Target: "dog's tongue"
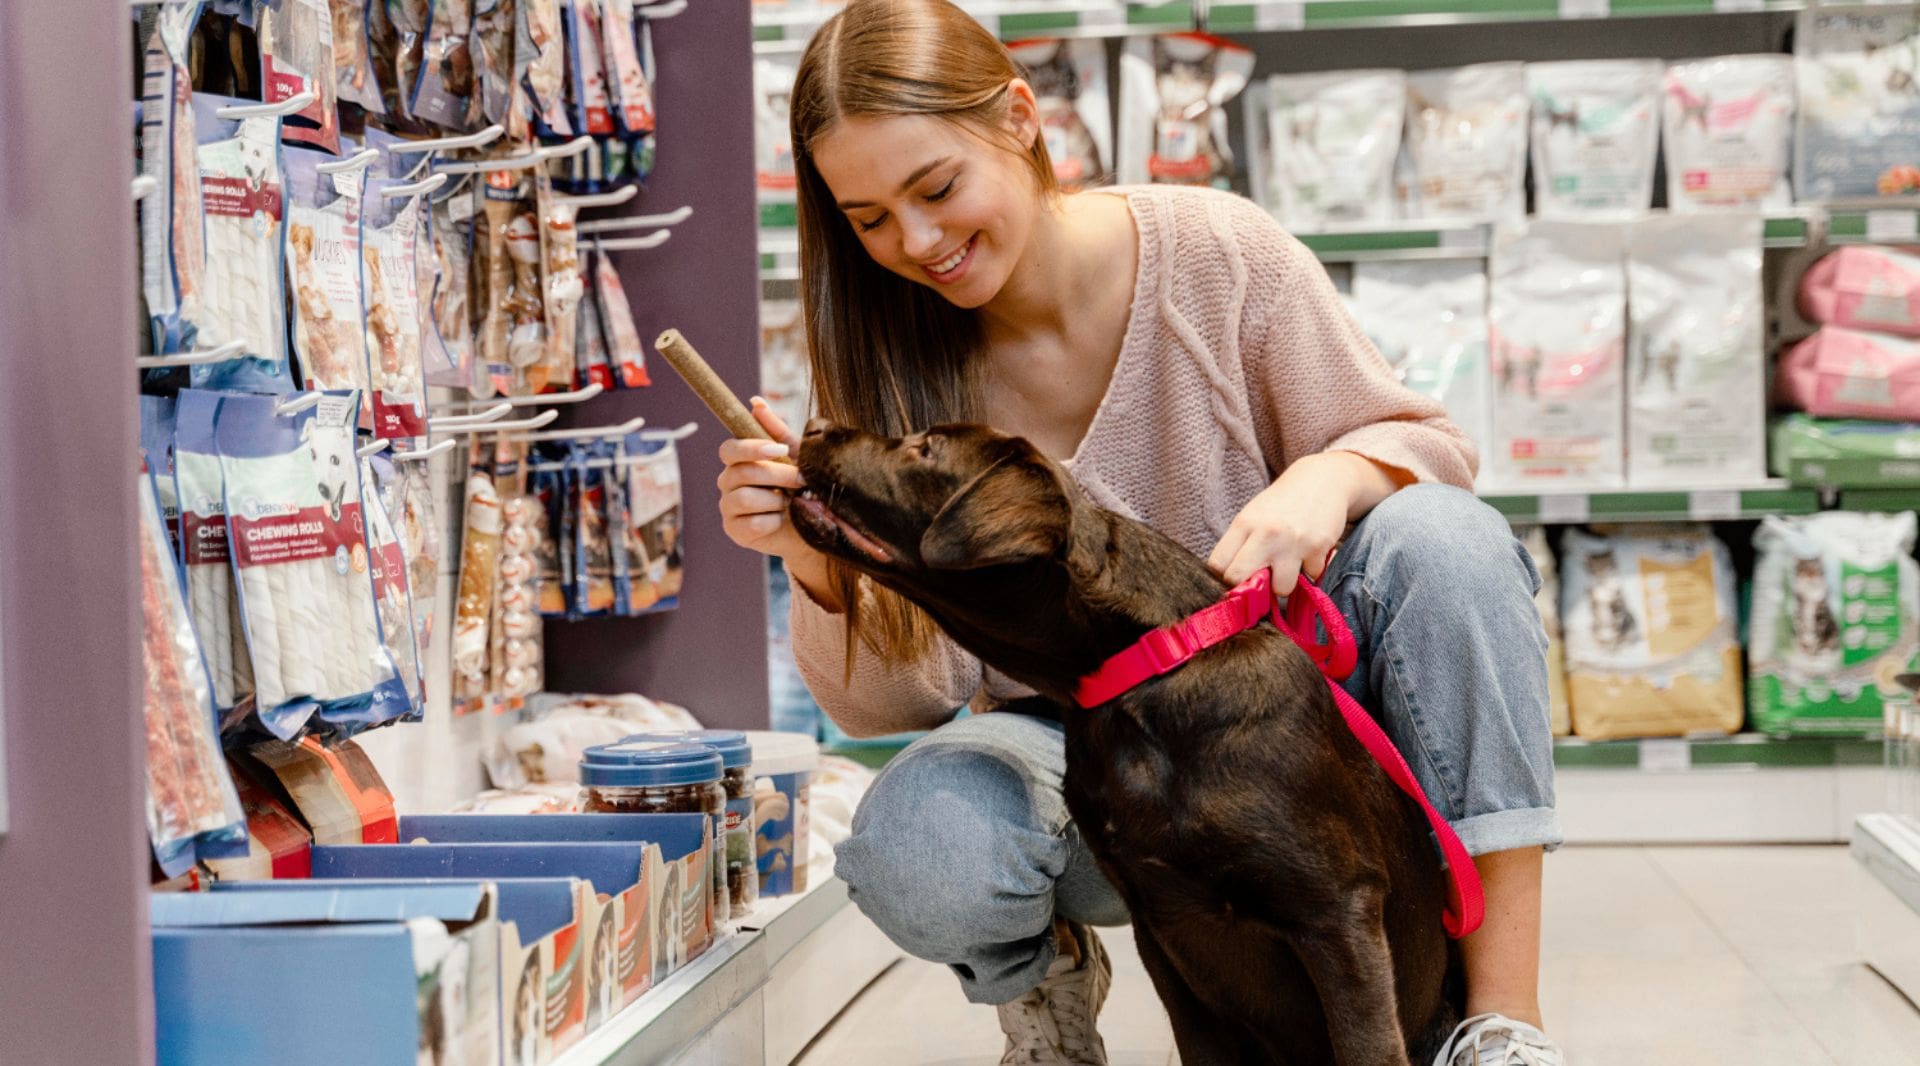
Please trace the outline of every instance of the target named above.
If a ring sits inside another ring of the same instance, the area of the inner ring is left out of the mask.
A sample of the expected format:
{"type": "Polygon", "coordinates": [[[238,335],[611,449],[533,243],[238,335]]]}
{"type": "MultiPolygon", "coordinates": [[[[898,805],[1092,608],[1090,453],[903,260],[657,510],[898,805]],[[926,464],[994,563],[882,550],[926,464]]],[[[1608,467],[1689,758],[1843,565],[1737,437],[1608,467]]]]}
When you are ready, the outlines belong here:
{"type": "Polygon", "coordinates": [[[893,562],[892,554],[886,547],[866,535],[836,514],[822,501],[815,497],[795,495],[792,500],[793,505],[802,507],[811,515],[818,519],[822,519],[836,527],[852,546],[879,563],[888,564],[893,562]]]}

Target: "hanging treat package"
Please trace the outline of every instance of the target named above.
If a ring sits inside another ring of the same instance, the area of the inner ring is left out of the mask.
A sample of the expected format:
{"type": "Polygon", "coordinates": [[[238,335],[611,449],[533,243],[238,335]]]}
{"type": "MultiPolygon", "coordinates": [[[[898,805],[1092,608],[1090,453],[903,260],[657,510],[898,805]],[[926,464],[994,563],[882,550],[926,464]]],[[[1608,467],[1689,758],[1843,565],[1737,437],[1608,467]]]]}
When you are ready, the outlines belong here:
{"type": "Polygon", "coordinates": [[[1444,403],[1449,418],[1471,438],[1484,458],[1490,449],[1490,392],[1487,344],[1487,277],[1481,262],[1472,260],[1436,260],[1395,263],[1365,261],[1354,264],[1349,309],[1405,386],[1444,403]]]}
{"type": "Polygon", "coordinates": [[[569,0],[562,7],[563,25],[565,32],[570,116],[575,132],[601,137],[611,136],[615,131],[606,62],[606,17],[603,0],[569,0]]]}
{"type": "Polygon", "coordinates": [[[763,198],[768,192],[783,193],[789,201],[796,186],[789,117],[790,97],[796,74],[797,59],[777,56],[756,57],[754,74],[755,92],[755,138],[757,183],[763,198]]]}
{"type": "Polygon", "coordinates": [[[364,346],[368,354],[372,430],[378,438],[412,438],[426,432],[426,397],[421,351],[421,315],[417,285],[416,252],[422,208],[419,196],[386,197],[383,191],[406,182],[393,179],[376,179],[369,183],[360,259],[366,310],[364,346]]]}
{"type": "Polygon", "coordinates": [[[760,361],[761,393],[775,413],[789,426],[804,426],[811,413],[810,397],[811,379],[802,306],[798,300],[762,300],[760,309],[761,337],[760,361]]]}
{"type": "Polygon", "coordinates": [[[179,876],[199,858],[224,858],[247,853],[245,818],[221,754],[215,730],[208,682],[181,594],[174,563],[151,488],[150,475],[143,471],[137,483],[144,675],[143,710],[147,755],[147,824],[156,859],[166,877],[179,876]]]}
{"type": "Polygon", "coordinates": [[[1762,285],[1762,221],[1758,215],[1720,214],[1650,216],[1631,225],[1628,241],[1629,325],[1627,479],[1634,486],[1688,487],[1756,484],[1766,476],[1765,303],[1762,285]]]}
{"type": "Polygon", "coordinates": [[[1864,245],[1845,246],[1825,255],[1804,273],[1798,286],[1797,307],[1809,321],[1920,339],[1920,250],[1864,245]]]}
{"type": "Polygon", "coordinates": [[[1920,340],[1828,325],[1795,346],[1779,361],[1777,386],[1781,399],[1795,408],[1828,418],[1856,418],[1906,422],[1920,421],[1920,340]]]}
{"type": "Polygon", "coordinates": [[[529,489],[543,511],[545,535],[541,537],[535,548],[538,606],[540,614],[545,617],[567,617],[573,594],[573,518],[569,504],[566,463],[563,459],[543,455],[529,463],[529,489]]]}
{"type": "MultiPolygon", "coordinates": [[[[506,391],[521,396],[538,390],[533,386],[536,378],[544,383],[547,335],[545,297],[542,275],[542,226],[538,200],[531,194],[511,201],[511,214],[505,226],[505,257],[510,279],[504,291],[506,336],[505,357],[512,374],[506,391]]],[[[495,278],[500,273],[498,264],[492,268],[495,278]]]]}
{"type": "Polygon", "coordinates": [[[486,123],[507,124],[514,94],[514,42],[516,7],[514,0],[472,0],[473,24],[470,48],[476,71],[476,89],[478,93],[482,120],[486,123]]]}
{"type": "Polygon", "coordinates": [[[540,204],[543,301],[546,353],[542,363],[528,376],[532,391],[563,391],[573,388],[576,375],[577,318],[584,292],[576,229],[577,209],[567,199],[553,194],[544,181],[540,182],[540,204]]]}
{"type": "Polygon", "coordinates": [[[1705,527],[1681,527],[1664,532],[1598,537],[1570,529],[1562,539],[1562,617],[1573,732],[1592,740],[1736,732],[1743,720],[1741,651],[1736,629],[1736,579],[1727,547],[1705,527]]]}
{"type": "Polygon", "coordinates": [[[595,278],[593,288],[614,376],[622,388],[647,387],[651,382],[647,369],[645,351],[623,284],[607,252],[596,244],[595,278]]]}
{"type": "Polygon", "coordinates": [[[603,17],[602,28],[603,65],[607,83],[613,120],[619,131],[628,139],[650,137],[656,128],[649,65],[643,61],[643,55],[650,55],[650,32],[646,19],[635,16],[633,0],[602,0],[603,17]],[[642,37],[649,39],[644,52],[641,46],[642,37]]]}
{"type": "Polygon", "coordinates": [[[1798,90],[1794,190],[1801,201],[1900,196],[1920,193],[1920,14],[1920,7],[1891,5],[1865,8],[1807,8],[1798,16],[1794,48],[1798,90]]]}
{"type": "Polygon", "coordinates": [[[419,71],[410,104],[412,112],[419,119],[450,130],[464,130],[473,123],[475,74],[469,36],[473,21],[472,0],[431,0],[428,27],[421,54],[419,71]]]}
{"type": "Polygon", "coordinates": [[[1494,383],[1489,447],[1483,461],[1483,481],[1502,490],[1528,491],[1619,488],[1624,482],[1625,233],[1616,226],[1539,221],[1496,230],[1490,265],[1489,350],[1494,383]]]}
{"type": "Polygon", "coordinates": [[[472,282],[473,247],[478,200],[471,183],[456,182],[432,199],[428,238],[434,266],[417,274],[422,277],[431,276],[423,328],[423,350],[441,354],[422,357],[428,364],[428,384],[441,387],[470,388],[479,399],[492,396],[490,376],[476,373],[474,333],[469,299],[472,282]],[[433,368],[435,361],[444,366],[440,371],[433,368]]]}
{"type": "Polygon", "coordinates": [[[605,389],[614,387],[611,364],[608,355],[606,337],[593,288],[595,272],[582,263],[579,272],[582,289],[579,305],[574,314],[576,328],[574,349],[575,361],[573,388],[583,388],[593,384],[605,389]]]}
{"type": "Polygon", "coordinates": [[[494,692],[506,697],[524,697],[540,690],[543,685],[543,631],[539,608],[539,553],[545,519],[539,500],[527,491],[528,444],[502,440],[495,445],[494,487],[500,501],[501,533],[497,569],[498,581],[490,638],[494,692]]]}
{"type": "MultiPolygon", "coordinates": [[[[141,112],[141,171],[158,182],[155,191],[140,202],[142,293],[151,327],[151,347],[157,353],[187,351],[195,346],[204,281],[207,269],[202,195],[197,158],[196,130],[188,52],[199,3],[165,4],[156,10],[153,34],[145,49],[141,112]]],[[[160,370],[147,373],[147,380],[182,385],[188,375],[179,370],[160,370]]]]}
{"type": "Polygon", "coordinates": [[[1529,102],[1523,64],[1502,62],[1409,73],[1402,203],[1402,217],[1439,223],[1472,223],[1521,220],[1525,212],[1524,177],[1527,160],[1529,102]]]}
{"type": "Polygon", "coordinates": [[[1550,728],[1555,737],[1571,734],[1571,720],[1568,702],[1565,655],[1559,609],[1560,585],[1555,558],[1543,526],[1531,526],[1516,530],[1516,535],[1527,551],[1541,577],[1541,585],[1535,596],[1535,603],[1540,615],[1547,642],[1547,656],[1550,728]]]}
{"type": "Polygon", "coordinates": [[[1105,49],[1100,41],[1092,39],[1038,39],[1011,43],[1007,49],[1024,70],[1038,103],[1042,134],[1056,178],[1063,189],[1073,190],[1109,182],[1112,153],[1112,125],[1108,107],[1105,49]]]}
{"type": "Polygon", "coordinates": [[[1526,64],[1525,74],[1532,105],[1531,140],[1537,216],[1552,219],[1625,219],[1645,213],[1651,207],[1660,123],[1661,62],[1655,60],[1598,60],[1526,64]]]}
{"type": "Polygon", "coordinates": [[[383,644],[398,673],[401,685],[377,689],[376,700],[387,697],[392,703],[372,709],[374,721],[417,720],[425,708],[423,682],[424,647],[418,642],[419,630],[414,615],[412,587],[404,546],[392,519],[400,501],[397,466],[383,454],[362,460],[360,470],[367,555],[383,644]]]}
{"type": "Polygon", "coordinates": [[[493,614],[502,524],[499,498],[490,469],[490,450],[477,438],[472,441],[465,487],[465,518],[451,639],[453,699],[470,709],[487,695],[490,660],[489,626],[493,614]]]}
{"type": "Polygon", "coordinates": [[[599,461],[591,445],[577,442],[570,447],[567,460],[574,512],[574,555],[575,597],[572,605],[573,617],[598,617],[611,613],[615,605],[612,533],[608,524],[606,480],[615,473],[604,460],[599,461]]]}
{"type": "Polygon", "coordinates": [[[381,639],[365,542],[354,428],[359,414],[357,394],[325,393],[317,405],[288,415],[278,414],[275,398],[232,395],[221,398],[216,435],[225,479],[229,529],[241,610],[254,670],[260,720],[277,738],[290,739],[316,712],[319,723],[338,735],[349,735],[379,721],[379,710],[405,704],[391,695],[402,683],[381,639]]]}
{"type": "Polygon", "coordinates": [[[335,74],[334,85],[337,98],[343,103],[353,103],[376,115],[385,109],[380,87],[373,68],[366,16],[366,0],[328,0],[331,23],[331,42],[335,74]]]}
{"type": "MultiPolygon", "coordinates": [[[[518,323],[529,323],[536,333],[540,327],[538,292],[527,290],[538,283],[538,231],[529,211],[516,247],[515,228],[521,219],[519,185],[511,173],[490,174],[483,188],[482,214],[474,220],[473,306],[480,310],[475,329],[476,360],[474,393],[485,396],[515,392],[514,334],[518,323]]],[[[522,357],[527,356],[524,340],[517,350],[522,357]]],[[[534,359],[545,353],[536,345],[532,353],[534,359]]]]}
{"type": "Polygon", "coordinates": [[[175,397],[143,395],[139,397],[140,450],[142,458],[153,482],[152,486],[172,552],[177,560],[180,554],[180,511],[173,457],[177,417],[177,401],[175,397]]]}
{"type": "Polygon", "coordinates": [[[516,36],[514,59],[517,75],[516,84],[523,92],[532,130],[549,137],[571,137],[575,131],[568,117],[566,102],[566,60],[560,0],[515,0],[516,36]]]}
{"type": "MultiPolygon", "coordinates": [[[[439,280],[440,252],[436,245],[433,202],[425,195],[416,197],[411,271],[414,297],[415,335],[414,345],[420,353],[422,389],[438,380],[455,386],[465,381],[460,375],[471,370],[461,365],[440,336],[432,314],[431,302],[439,280]]],[[[407,175],[395,174],[394,177],[404,179],[407,175]]]]}
{"type": "Polygon", "coordinates": [[[669,432],[644,431],[626,438],[626,496],[632,528],[636,531],[647,560],[647,578],[657,590],[661,605],[674,606],[682,587],[684,568],[680,541],[682,502],[681,472],[675,439],[669,432]]]}
{"type": "Polygon", "coordinates": [[[1249,153],[1250,186],[1286,228],[1298,232],[1315,232],[1332,227],[1388,223],[1394,216],[1393,173],[1401,141],[1407,96],[1405,73],[1397,70],[1353,71],[1275,76],[1255,85],[1247,95],[1247,125],[1250,140],[1259,147],[1249,153]]]}
{"type": "MultiPolygon", "coordinates": [[[[421,82],[425,46],[432,0],[384,0],[387,15],[393,27],[395,46],[394,62],[399,85],[400,95],[410,119],[418,125],[431,121],[416,110],[417,89],[421,82]]],[[[369,0],[380,4],[383,0],[369,0]]]]}
{"type": "Polygon", "coordinates": [[[187,389],[178,396],[174,437],[174,476],[181,513],[181,559],[191,620],[210,680],[214,705],[219,712],[222,735],[239,729],[253,710],[254,678],[231,557],[228,523],[225,512],[225,484],[215,432],[223,394],[187,389]]]}
{"type": "Polygon", "coordinates": [[[366,389],[368,370],[363,318],[364,299],[361,260],[364,170],[328,175],[316,169],[330,158],[308,150],[286,149],[286,270],[291,299],[294,353],[308,389],[366,389]]]}
{"type": "Polygon", "coordinates": [[[1794,58],[1779,54],[1727,56],[1677,63],[1667,68],[1664,79],[1662,116],[1668,207],[1678,213],[1720,208],[1786,209],[1792,205],[1788,176],[1795,109],[1794,58]]]}
{"type": "Polygon", "coordinates": [[[608,142],[609,146],[621,144],[629,157],[628,172],[631,181],[645,182],[656,166],[657,109],[653,91],[657,76],[657,71],[649,19],[642,14],[642,9],[636,4],[631,7],[633,14],[633,31],[632,38],[637,65],[645,88],[644,98],[628,91],[629,99],[635,100],[634,111],[635,124],[627,128],[624,140],[608,142]]]}
{"type": "Polygon", "coordinates": [[[1128,38],[1121,59],[1121,118],[1118,175],[1122,183],[1152,182],[1229,188],[1233,182],[1233,160],[1229,140],[1228,104],[1246,87],[1254,64],[1252,51],[1225,39],[1197,33],[1128,38]]]}
{"type": "Polygon", "coordinates": [[[396,463],[395,505],[389,505],[389,516],[394,521],[403,556],[407,563],[409,589],[417,590],[413,602],[414,621],[418,633],[417,643],[423,657],[432,640],[442,555],[438,510],[435,500],[436,490],[426,461],[407,460],[396,463]]]}
{"type": "Polygon", "coordinates": [[[273,104],[311,91],[316,99],[300,111],[285,118],[280,133],[290,143],[306,144],[335,155],[340,149],[335,64],[332,32],[333,18],[326,0],[258,0],[254,10],[261,56],[263,100],[273,104]]]}
{"type": "Polygon", "coordinates": [[[195,93],[195,130],[201,141],[196,151],[204,213],[206,266],[196,347],[209,348],[233,342],[244,343],[244,354],[234,359],[192,368],[193,386],[264,392],[289,392],[294,386],[288,363],[284,324],[286,312],[282,278],[284,204],[278,117],[259,117],[231,120],[218,117],[219,109],[258,102],[195,93]]]}

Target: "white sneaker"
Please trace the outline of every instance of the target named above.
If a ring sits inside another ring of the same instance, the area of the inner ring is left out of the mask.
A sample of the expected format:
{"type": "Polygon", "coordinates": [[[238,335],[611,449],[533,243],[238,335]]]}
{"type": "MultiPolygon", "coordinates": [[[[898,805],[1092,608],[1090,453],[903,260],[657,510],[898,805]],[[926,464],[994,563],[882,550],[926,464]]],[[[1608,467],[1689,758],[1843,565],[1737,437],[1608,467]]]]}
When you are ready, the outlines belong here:
{"type": "Polygon", "coordinates": [[[1111,963],[1092,929],[1075,924],[1069,926],[1081,948],[1082,959],[1058,956],[1040,985],[1014,1002],[997,1007],[999,1022],[1008,1039],[1001,1066],[1107,1066],[1107,1055],[1095,1024],[1111,983],[1111,963]]]}
{"type": "Polygon", "coordinates": [[[1488,1013],[1469,1018],[1458,1026],[1441,1052],[1434,1060],[1433,1066],[1565,1066],[1566,1060],[1560,1048],[1537,1027],[1495,1013],[1488,1013]]]}

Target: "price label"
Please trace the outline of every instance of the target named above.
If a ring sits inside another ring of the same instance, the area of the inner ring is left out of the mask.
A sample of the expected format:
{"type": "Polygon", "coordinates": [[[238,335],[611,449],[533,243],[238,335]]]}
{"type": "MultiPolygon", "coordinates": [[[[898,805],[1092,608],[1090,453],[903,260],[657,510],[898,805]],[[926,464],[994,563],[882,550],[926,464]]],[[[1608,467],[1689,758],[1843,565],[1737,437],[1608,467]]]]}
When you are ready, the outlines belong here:
{"type": "Polygon", "coordinates": [[[1758,12],[1764,10],[1764,0],[1714,0],[1714,10],[1718,13],[1743,13],[1758,12]]]}
{"type": "Polygon", "coordinates": [[[1254,7],[1254,26],[1257,31],[1297,31],[1306,28],[1305,4],[1301,2],[1260,2],[1254,7]]]}
{"type": "Polygon", "coordinates": [[[1920,213],[1910,210],[1877,210],[1866,213],[1866,233],[1868,240],[1875,242],[1911,241],[1920,235],[1920,213]]]}
{"type": "Polygon", "coordinates": [[[1122,4],[1116,2],[1109,4],[1095,6],[1081,13],[1079,17],[1079,23],[1082,28],[1098,28],[1107,29],[1120,28],[1126,26],[1126,13],[1122,4]]]}
{"type": "Polygon", "coordinates": [[[1586,522],[1589,518],[1590,506],[1588,495],[1583,493],[1567,494],[1549,494],[1538,497],[1539,521],[1545,524],[1577,524],[1586,522]]]}
{"type": "Polygon", "coordinates": [[[1605,18],[1610,15],[1609,0],[1559,0],[1559,15],[1561,19],[1586,19],[1605,18]]]}
{"type": "Polygon", "coordinates": [[[1679,773],[1691,770],[1691,747],[1688,741],[1681,739],[1644,739],[1639,742],[1639,768],[1644,772],[1667,773],[1679,773]]]}
{"type": "Polygon", "coordinates": [[[1484,255],[1486,248],[1486,230],[1482,227],[1441,230],[1438,235],[1439,247],[1443,250],[1484,255]]]}
{"type": "Polygon", "coordinates": [[[1688,493],[1688,509],[1690,518],[1696,521],[1732,520],[1739,517],[1742,509],[1740,493],[1736,490],[1696,491],[1688,493]]]}

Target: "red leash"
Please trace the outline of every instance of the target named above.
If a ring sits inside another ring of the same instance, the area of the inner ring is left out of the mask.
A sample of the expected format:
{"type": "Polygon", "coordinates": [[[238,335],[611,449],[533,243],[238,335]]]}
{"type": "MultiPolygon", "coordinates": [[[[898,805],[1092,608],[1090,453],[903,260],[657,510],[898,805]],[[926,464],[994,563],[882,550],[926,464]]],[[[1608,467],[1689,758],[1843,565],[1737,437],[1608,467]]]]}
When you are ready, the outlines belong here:
{"type": "Polygon", "coordinates": [[[1283,613],[1273,594],[1269,570],[1264,569],[1226,593],[1220,601],[1170,626],[1152,630],[1079,682],[1074,698],[1087,710],[1110,701],[1150,679],[1173,671],[1202,651],[1269,619],[1306,652],[1326,679],[1346,725],[1399,789],[1418,802],[1439,842],[1447,864],[1449,904],[1442,920],[1449,937],[1460,938],[1478,929],[1484,917],[1484,898],[1476,866],[1454,830],[1432,805],[1407,764],[1376,721],[1337,683],[1348,678],[1357,663],[1357,647],[1351,632],[1330,598],[1303,574],[1283,613]],[[1315,641],[1316,623],[1327,632],[1326,642],[1315,641]]]}

